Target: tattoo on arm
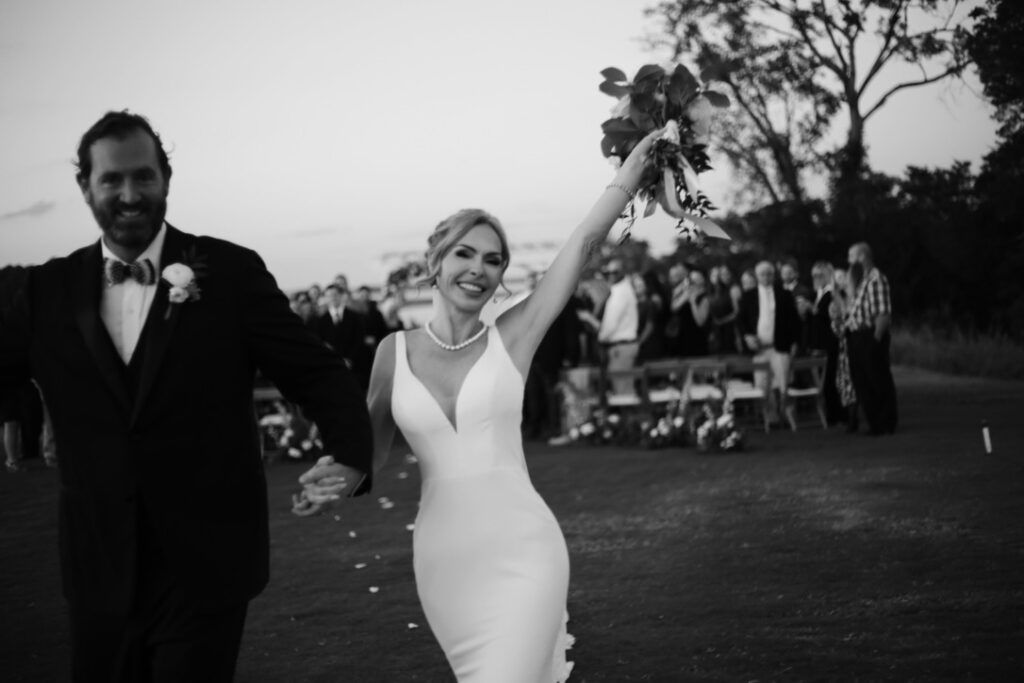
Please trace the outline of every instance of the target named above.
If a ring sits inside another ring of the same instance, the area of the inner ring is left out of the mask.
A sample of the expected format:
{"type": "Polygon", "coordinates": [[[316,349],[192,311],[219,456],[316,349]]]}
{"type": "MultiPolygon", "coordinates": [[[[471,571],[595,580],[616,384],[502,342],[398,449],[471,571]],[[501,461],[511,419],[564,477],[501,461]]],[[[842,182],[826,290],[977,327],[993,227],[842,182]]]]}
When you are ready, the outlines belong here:
{"type": "Polygon", "coordinates": [[[601,245],[603,244],[604,240],[596,237],[589,237],[584,241],[582,249],[582,256],[585,264],[589,263],[593,256],[598,253],[601,245]]]}

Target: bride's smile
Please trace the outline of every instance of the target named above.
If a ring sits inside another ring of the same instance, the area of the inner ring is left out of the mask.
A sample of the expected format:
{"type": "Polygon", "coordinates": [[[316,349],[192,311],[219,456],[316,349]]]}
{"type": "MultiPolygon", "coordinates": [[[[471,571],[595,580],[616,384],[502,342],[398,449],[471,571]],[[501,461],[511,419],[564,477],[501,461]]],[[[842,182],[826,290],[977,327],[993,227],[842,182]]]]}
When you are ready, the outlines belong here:
{"type": "Polygon", "coordinates": [[[455,307],[479,310],[493,294],[499,285],[504,271],[504,262],[501,242],[493,228],[486,224],[480,224],[469,230],[456,244],[442,260],[437,282],[442,297],[455,307]]]}

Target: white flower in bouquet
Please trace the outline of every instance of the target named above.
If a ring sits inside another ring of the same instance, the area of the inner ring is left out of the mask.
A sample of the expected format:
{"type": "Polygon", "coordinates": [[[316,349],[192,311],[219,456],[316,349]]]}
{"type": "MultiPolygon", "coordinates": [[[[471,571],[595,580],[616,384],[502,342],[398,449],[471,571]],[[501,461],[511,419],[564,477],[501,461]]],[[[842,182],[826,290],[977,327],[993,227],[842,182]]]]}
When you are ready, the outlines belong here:
{"type": "Polygon", "coordinates": [[[582,436],[589,436],[595,433],[596,429],[591,423],[587,422],[580,426],[579,431],[582,436]]]}
{"type": "Polygon", "coordinates": [[[685,421],[682,416],[676,416],[673,421],[674,427],[679,428],[683,428],[685,421]]]}
{"type": "Polygon", "coordinates": [[[578,440],[580,437],[580,429],[574,427],[569,430],[569,435],[570,439],[574,440],[578,440]]]}
{"type": "Polygon", "coordinates": [[[607,420],[609,424],[616,425],[620,422],[621,419],[619,415],[615,413],[613,413],[608,416],[607,420]]]}
{"type": "Polygon", "coordinates": [[[717,418],[716,425],[719,428],[727,428],[732,425],[733,419],[730,414],[724,414],[717,418]]]}
{"type": "Polygon", "coordinates": [[[674,144],[679,145],[680,143],[680,133],[678,123],[674,120],[668,120],[659,139],[666,140],[674,144]]]}
{"type": "Polygon", "coordinates": [[[705,97],[701,96],[694,99],[687,109],[686,113],[691,122],[691,128],[695,137],[695,141],[701,144],[707,144],[710,133],[711,121],[714,110],[714,108],[710,101],[705,97]]]}
{"type": "Polygon", "coordinates": [[[613,436],[613,432],[609,429],[605,429],[602,433],[602,438],[606,440],[610,440],[613,436]]]}
{"type": "Polygon", "coordinates": [[[660,420],[657,431],[662,435],[665,436],[669,434],[671,430],[669,424],[664,420],[660,420]]]}
{"type": "Polygon", "coordinates": [[[650,437],[653,438],[657,438],[659,434],[659,432],[657,428],[652,428],[649,433],[650,437]]]}
{"type": "Polygon", "coordinates": [[[631,101],[631,97],[627,94],[620,98],[618,102],[612,107],[610,114],[612,118],[624,118],[629,116],[631,101]]]}

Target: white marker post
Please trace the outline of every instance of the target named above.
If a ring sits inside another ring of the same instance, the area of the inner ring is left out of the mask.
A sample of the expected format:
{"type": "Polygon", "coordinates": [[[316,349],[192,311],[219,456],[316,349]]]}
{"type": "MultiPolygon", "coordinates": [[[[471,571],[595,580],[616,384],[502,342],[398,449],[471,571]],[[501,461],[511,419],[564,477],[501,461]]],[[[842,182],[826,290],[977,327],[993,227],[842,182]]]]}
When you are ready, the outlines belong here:
{"type": "Polygon", "coordinates": [[[989,427],[987,420],[983,420],[981,424],[982,428],[982,435],[986,455],[991,455],[993,451],[989,427]]]}

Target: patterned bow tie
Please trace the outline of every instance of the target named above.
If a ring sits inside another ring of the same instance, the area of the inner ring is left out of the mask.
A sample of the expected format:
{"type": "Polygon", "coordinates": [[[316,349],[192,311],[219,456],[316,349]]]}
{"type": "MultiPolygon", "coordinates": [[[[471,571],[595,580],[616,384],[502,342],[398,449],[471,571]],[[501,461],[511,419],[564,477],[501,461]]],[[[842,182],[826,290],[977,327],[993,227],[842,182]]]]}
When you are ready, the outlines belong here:
{"type": "Polygon", "coordinates": [[[123,283],[126,279],[132,279],[143,285],[150,285],[156,283],[156,270],[152,262],[148,258],[128,264],[116,259],[106,258],[104,264],[104,270],[106,281],[109,286],[123,283]]]}

